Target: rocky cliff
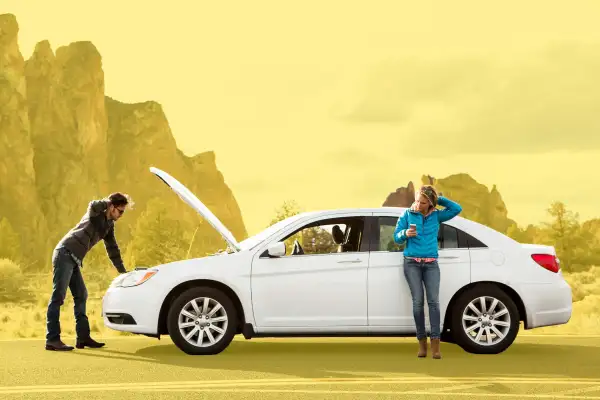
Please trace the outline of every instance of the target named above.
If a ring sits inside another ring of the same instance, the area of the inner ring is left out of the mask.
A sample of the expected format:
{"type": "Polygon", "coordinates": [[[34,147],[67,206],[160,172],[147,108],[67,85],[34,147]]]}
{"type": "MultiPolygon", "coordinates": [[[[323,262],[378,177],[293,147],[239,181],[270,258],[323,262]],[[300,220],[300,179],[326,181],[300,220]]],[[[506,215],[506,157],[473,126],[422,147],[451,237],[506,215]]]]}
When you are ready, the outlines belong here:
{"type": "MultiPolygon", "coordinates": [[[[160,198],[188,222],[188,229],[193,230],[199,223],[198,214],[180,200],[173,192],[148,170],[151,165],[168,172],[192,191],[231,231],[237,239],[241,240],[247,236],[240,209],[216,164],[216,155],[212,152],[206,152],[190,157],[185,156],[177,147],[166,117],[160,105],[152,101],[136,104],[125,104],[108,97],[105,102],[108,118],[108,152],[107,165],[112,177],[108,185],[108,192],[126,189],[136,202],[140,199],[144,202],[132,212],[134,218],[142,211],[144,203],[155,197],[160,198]]],[[[220,236],[212,229],[202,230],[202,235],[212,237],[216,241],[220,236]]],[[[124,238],[128,239],[126,232],[124,238]]]]}
{"type": "Polygon", "coordinates": [[[46,220],[38,203],[36,185],[36,175],[34,165],[34,153],[31,141],[30,121],[28,116],[27,87],[25,73],[25,63],[18,46],[18,25],[15,17],[11,15],[0,15],[0,220],[3,216],[20,238],[20,245],[25,265],[33,264],[39,258],[31,255],[46,250],[47,230],[46,220]]]}
{"type": "MultiPolygon", "coordinates": [[[[166,203],[170,217],[182,220],[183,226],[192,231],[201,223],[198,216],[148,170],[151,165],[169,172],[187,186],[214,212],[240,241],[247,236],[241,213],[234,196],[217,167],[215,154],[209,152],[187,157],[177,147],[166,117],[160,105],[152,101],[136,104],[125,104],[106,96],[101,54],[91,42],[75,42],[52,51],[49,41],[39,41],[30,59],[25,62],[18,48],[18,26],[14,15],[0,15],[0,217],[5,217],[20,235],[25,254],[48,265],[51,247],[80,219],[91,199],[101,198],[117,190],[132,195],[136,205],[118,225],[117,238],[124,252],[140,214],[151,199],[158,198],[166,203]]],[[[224,243],[215,231],[204,227],[196,234],[210,236],[213,247],[224,247],[224,243]]],[[[202,255],[203,249],[196,248],[194,254],[202,255]]]]}
{"type": "Polygon", "coordinates": [[[100,54],[90,42],[79,42],[57,49],[55,57],[47,41],[38,43],[32,56],[27,62],[25,68],[27,83],[27,99],[34,156],[34,167],[36,174],[39,203],[45,215],[51,232],[50,241],[55,244],[79,216],[84,212],[89,199],[106,196],[109,172],[106,167],[107,155],[107,118],[104,99],[104,79],[100,54]]]}
{"type": "MultiPolygon", "coordinates": [[[[512,220],[508,218],[508,212],[505,204],[495,184],[490,191],[485,185],[479,183],[467,174],[455,174],[441,179],[437,179],[428,175],[422,175],[421,184],[431,184],[443,195],[460,203],[463,208],[461,216],[486,225],[503,233],[507,233],[509,227],[517,224],[512,220]]],[[[416,188],[410,181],[407,187],[401,187],[389,194],[382,205],[386,206],[408,207],[414,201],[416,188]]]]}

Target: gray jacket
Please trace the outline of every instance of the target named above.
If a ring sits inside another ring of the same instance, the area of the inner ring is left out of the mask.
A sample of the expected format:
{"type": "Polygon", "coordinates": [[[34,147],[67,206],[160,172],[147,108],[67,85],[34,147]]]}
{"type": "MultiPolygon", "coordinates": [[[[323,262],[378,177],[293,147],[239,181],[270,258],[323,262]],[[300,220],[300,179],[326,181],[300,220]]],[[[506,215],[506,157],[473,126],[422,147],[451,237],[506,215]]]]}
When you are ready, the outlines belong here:
{"type": "Polygon", "coordinates": [[[71,252],[80,266],[82,261],[91,248],[101,240],[104,240],[105,247],[109,258],[117,270],[121,273],[126,272],[116,240],[114,229],[114,221],[107,218],[105,214],[109,203],[107,200],[94,200],[89,203],[87,211],[78,224],[73,228],[61,239],[56,248],[64,247],[71,252]]]}

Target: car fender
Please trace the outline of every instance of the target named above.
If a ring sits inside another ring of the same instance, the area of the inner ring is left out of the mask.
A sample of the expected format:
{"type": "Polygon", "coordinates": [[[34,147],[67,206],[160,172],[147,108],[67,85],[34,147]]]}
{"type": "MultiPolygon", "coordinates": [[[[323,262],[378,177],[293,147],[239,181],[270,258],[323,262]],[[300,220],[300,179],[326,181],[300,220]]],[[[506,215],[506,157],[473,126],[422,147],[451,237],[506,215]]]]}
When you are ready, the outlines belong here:
{"type": "MultiPolygon", "coordinates": [[[[231,301],[238,302],[246,323],[254,323],[254,317],[252,311],[250,285],[250,268],[248,263],[241,260],[237,263],[231,259],[223,266],[219,259],[213,262],[207,258],[187,260],[169,264],[167,269],[162,265],[160,269],[168,273],[164,274],[160,292],[156,294],[161,300],[158,324],[160,325],[168,312],[168,307],[178,290],[201,285],[203,280],[214,286],[223,286],[231,291],[238,298],[231,301]]],[[[215,256],[215,258],[222,257],[233,258],[237,255],[228,255],[224,256],[215,256]]]]}
{"type": "Polygon", "coordinates": [[[489,279],[473,280],[468,284],[462,287],[452,296],[444,315],[444,327],[448,327],[450,317],[454,307],[454,303],[462,293],[476,286],[484,284],[490,284],[495,285],[506,292],[514,301],[520,314],[520,318],[524,320],[525,328],[530,325],[531,312],[527,305],[526,298],[519,284],[514,282],[507,278],[502,278],[498,279],[489,279]]]}

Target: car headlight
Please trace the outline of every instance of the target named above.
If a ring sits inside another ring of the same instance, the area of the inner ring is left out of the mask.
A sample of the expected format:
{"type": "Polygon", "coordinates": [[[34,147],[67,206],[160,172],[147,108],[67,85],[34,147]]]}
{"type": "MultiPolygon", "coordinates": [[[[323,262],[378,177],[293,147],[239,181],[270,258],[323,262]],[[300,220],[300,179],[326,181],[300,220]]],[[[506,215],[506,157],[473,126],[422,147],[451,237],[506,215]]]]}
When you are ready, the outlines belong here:
{"type": "Polygon", "coordinates": [[[158,271],[157,269],[151,269],[149,270],[143,269],[139,270],[135,270],[125,274],[120,275],[111,283],[110,287],[131,287],[140,285],[148,280],[154,276],[158,271]]]}

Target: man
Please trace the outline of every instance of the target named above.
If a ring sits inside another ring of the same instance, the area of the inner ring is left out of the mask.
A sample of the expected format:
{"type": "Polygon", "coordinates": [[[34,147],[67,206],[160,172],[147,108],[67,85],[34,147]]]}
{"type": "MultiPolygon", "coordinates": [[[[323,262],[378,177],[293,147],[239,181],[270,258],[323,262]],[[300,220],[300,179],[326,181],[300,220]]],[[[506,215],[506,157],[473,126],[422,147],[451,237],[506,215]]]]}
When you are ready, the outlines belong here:
{"type": "Polygon", "coordinates": [[[53,289],[47,312],[47,323],[46,350],[55,350],[68,351],[74,349],[62,342],[60,338],[60,324],[59,320],[60,310],[65,298],[68,286],[73,296],[77,338],[76,347],[81,349],[86,346],[94,348],[103,347],[104,343],[97,342],[90,337],[90,327],[86,312],[87,291],[81,271],[83,259],[94,245],[103,239],[108,256],[115,267],[121,274],[127,272],[123,264],[119,248],[116,241],[114,229],[115,222],[121,218],[127,206],[132,204],[128,195],[120,193],[113,193],[108,198],[101,200],[94,200],[89,203],[87,211],[77,226],[72,229],[63,237],[54,250],[52,259],[53,265],[53,289]]]}

